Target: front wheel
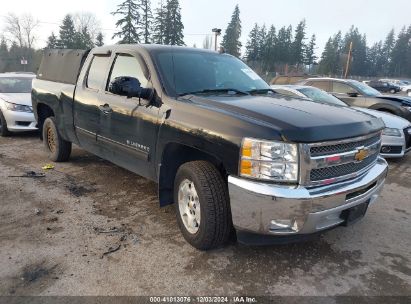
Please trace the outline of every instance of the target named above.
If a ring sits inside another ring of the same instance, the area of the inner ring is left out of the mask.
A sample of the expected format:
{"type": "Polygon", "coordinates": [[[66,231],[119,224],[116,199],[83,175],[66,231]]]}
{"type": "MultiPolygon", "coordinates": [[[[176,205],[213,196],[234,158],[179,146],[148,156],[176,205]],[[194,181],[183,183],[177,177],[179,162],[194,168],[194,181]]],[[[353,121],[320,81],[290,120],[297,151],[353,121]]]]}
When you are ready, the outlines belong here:
{"type": "Polygon", "coordinates": [[[391,89],[390,92],[391,94],[395,94],[396,92],[396,90],[395,89],[391,89]]]}
{"type": "Polygon", "coordinates": [[[63,162],[68,160],[71,154],[72,144],[62,138],[57,129],[55,119],[54,117],[49,117],[44,121],[42,133],[44,145],[48,154],[49,159],[55,162],[63,162]]]}
{"type": "Polygon", "coordinates": [[[204,161],[194,161],[182,165],[177,172],[174,185],[174,200],[176,207],[177,222],[186,241],[199,250],[206,250],[218,247],[224,245],[228,241],[232,228],[232,224],[228,190],[226,185],[220,173],[211,163],[204,161]]]}
{"type": "Polygon", "coordinates": [[[9,136],[10,134],[10,132],[7,127],[7,123],[4,116],[2,112],[0,110],[0,136],[5,137],[9,136]]]}

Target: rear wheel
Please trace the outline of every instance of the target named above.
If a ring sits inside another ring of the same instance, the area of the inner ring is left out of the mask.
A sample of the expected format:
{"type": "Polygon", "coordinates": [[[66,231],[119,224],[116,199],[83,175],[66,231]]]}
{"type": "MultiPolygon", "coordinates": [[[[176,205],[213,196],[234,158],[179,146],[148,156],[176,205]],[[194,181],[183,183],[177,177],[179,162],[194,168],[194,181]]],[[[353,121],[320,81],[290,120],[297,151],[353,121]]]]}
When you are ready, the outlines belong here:
{"type": "Polygon", "coordinates": [[[10,135],[10,132],[7,127],[7,123],[2,112],[0,110],[0,136],[5,137],[10,135]]]}
{"type": "Polygon", "coordinates": [[[174,186],[174,200],[176,207],[177,222],[186,241],[196,248],[202,250],[206,250],[218,247],[224,245],[229,239],[232,228],[232,224],[229,200],[228,189],[220,173],[211,163],[204,161],[194,161],[182,165],[179,169],[176,176],[174,186]]]}
{"type": "Polygon", "coordinates": [[[72,146],[71,142],[66,141],[62,138],[57,129],[54,117],[49,117],[44,121],[42,133],[43,137],[43,142],[48,153],[49,159],[55,162],[63,162],[68,160],[70,156],[71,152],[72,146]]]}

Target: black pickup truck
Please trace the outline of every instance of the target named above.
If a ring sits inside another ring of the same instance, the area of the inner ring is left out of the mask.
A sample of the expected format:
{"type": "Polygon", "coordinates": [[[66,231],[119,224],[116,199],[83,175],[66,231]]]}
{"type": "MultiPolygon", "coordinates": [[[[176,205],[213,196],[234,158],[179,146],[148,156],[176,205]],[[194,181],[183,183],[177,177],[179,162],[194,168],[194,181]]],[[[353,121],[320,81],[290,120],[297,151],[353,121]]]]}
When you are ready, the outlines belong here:
{"type": "Polygon", "coordinates": [[[352,223],[363,217],[367,209],[377,198],[386,177],[387,163],[379,156],[381,131],[384,126],[381,120],[349,108],[345,109],[287,97],[276,93],[254,72],[241,61],[227,54],[189,48],[151,45],[117,45],[93,49],[89,51],[67,50],[46,50],[37,77],[33,82],[32,101],[42,139],[52,161],[68,161],[73,142],[88,151],[142,176],[157,182],[160,207],[175,203],[178,224],[186,240],[197,249],[205,250],[225,244],[232,232],[236,231],[238,240],[245,243],[291,241],[334,227],[352,223]]]}

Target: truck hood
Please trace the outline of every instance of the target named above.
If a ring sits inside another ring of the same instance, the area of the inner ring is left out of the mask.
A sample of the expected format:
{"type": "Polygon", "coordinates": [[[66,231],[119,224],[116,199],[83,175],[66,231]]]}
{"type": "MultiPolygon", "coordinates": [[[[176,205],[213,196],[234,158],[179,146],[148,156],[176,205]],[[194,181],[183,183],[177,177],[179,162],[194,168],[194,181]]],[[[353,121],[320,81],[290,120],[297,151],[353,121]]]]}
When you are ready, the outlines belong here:
{"type": "Polygon", "coordinates": [[[217,110],[228,112],[232,115],[236,115],[240,118],[252,120],[256,123],[265,124],[278,131],[284,140],[295,142],[315,142],[333,140],[354,137],[368,134],[380,130],[385,127],[381,119],[362,113],[353,109],[322,104],[296,98],[290,98],[283,96],[243,96],[223,97],[209,96],[205,97],[195,96],[188,97],[193,103],[217,110]]]}
{"type": "Polygon", "coordinates": [[[11,103],[23,105],[32,106],[31,95],[31,93],[0,93],[0,99],[11,103]]]}
{"type": "Polygon", "coordinates": [[[395,115],[388,113],[371,109],[366,108],[352,107],[352,108],[357,110],[358,111],[369,114],[382,119],[386,127],[391,128],[401,129],[401,130],[410,126],[410,122],[407,120],[395,115]]]}

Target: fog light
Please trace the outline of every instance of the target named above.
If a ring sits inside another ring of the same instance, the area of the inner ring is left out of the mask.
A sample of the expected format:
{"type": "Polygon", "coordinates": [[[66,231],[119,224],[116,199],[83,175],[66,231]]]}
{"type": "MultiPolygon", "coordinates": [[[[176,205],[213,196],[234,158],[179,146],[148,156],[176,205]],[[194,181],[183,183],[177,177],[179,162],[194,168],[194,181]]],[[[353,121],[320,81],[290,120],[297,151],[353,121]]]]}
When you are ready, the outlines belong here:
{"type": "Polygon", "coordinates": [[[392,148],[388,146],[384,146],[381,148],[381,152],[384,153],[390,153],[391,149],[392,148]]]}
{"type": "Polygon", "coordinates": [[[294,219],[292,220],[288,219],[286,220],[271,220],[270,226],[270,230],[274,232],[297,232],[298,230],[298,225],[296,220],[294,219]]]}

